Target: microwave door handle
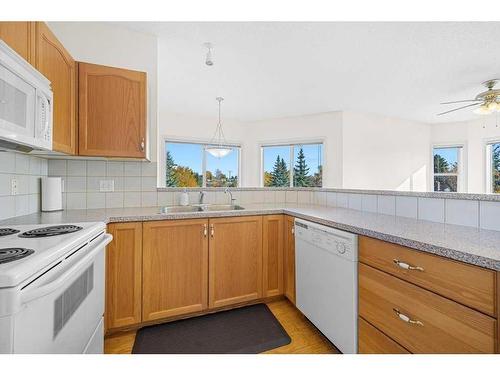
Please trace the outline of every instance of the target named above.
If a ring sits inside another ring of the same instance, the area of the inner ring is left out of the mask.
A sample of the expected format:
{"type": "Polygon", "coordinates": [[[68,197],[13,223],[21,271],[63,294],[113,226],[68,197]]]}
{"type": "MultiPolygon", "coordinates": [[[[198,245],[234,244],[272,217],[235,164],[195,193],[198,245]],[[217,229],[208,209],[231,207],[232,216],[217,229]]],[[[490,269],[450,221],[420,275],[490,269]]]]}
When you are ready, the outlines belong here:
{"type": "Polygon", "coordinates": [[[26,303],[44,296],[56,290],[60,287],[80,269],[87,265],[92,258],[105,246],[111,242],[113,237],[109,234],[105,234],[99,242],[95,244],[93,249],[81,259],[74,264],[74,265],[55,280],[49,283],[34,289],[29,289],[25,291],[21,291],[21,303],[26,303]]]}
{"type": "MultiPolygon", "coordinates": [[[[49,111],[50,111],[49,101],[46,96],[42,94],[38,94],[38,96],[43,102],[44,100],[45,112],[45,119],[41,125],[42,125],[42,129],[41,130],[42,134],[45,134],[49,126],[49,119],[50,115],[49,111]]],[[[41,117],[43,115],[40,113],[37,115],[41,117]]]]}

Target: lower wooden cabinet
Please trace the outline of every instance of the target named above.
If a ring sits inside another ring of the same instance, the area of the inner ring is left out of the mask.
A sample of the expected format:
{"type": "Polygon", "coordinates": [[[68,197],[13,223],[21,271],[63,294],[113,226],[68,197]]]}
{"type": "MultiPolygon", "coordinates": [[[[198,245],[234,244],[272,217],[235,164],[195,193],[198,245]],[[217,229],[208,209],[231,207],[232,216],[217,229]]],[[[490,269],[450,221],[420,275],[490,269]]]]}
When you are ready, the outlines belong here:
{"type": "Polygon", "coordinates": [[[153,320],[201,311],[207,308],[208,296],[208,220],[204,219],[189,220],[153,221],[143,223],[143,291],[142,295],[143,321],[153,320]]]}
{"type": "Polygon", "coordinates": [[[284,235],[284,219],[283,215],[269,215],[263,217],[263,293],[264,297],[269,297],[283,294],[283,285],[284,281],[283,276],[283,257],[284,235]]]}
{"type": "Polygon", "coordinates": [[[496,319],[427,290],[407,282],[367,265],[360,263],[359,268],[359,315],[392,339],[413,353],[494,353],[496,345],[496,319]]]}
{"type": "Polygon", "coordinates": [[[141,307],[142,301],[141,296],[142,274],[142,222],[132,222],[130,223],[116,223],[108,225],[108,232],[113,235],[113,240],[108,246],[106,250],[106,292],[105,321],[106,329],[115,328],[136,324],[141,322],[141,307]]]}
{"type": "Polygon", "coordinates": [[[262,216],[241,216],[243,217],[220,218],[210,219],[209,275],[209,307],[213,308],[236,304],[257,299],[262,297],[262,216]]]}
{"type": "Polygon", "coordinates": [[[467,306],[480,311],[491,316],[495,316],[495,272],[491,270],[426,253],[376,239],[359,236],[359,260],[363,263],[433,292],[467,306]],[[412,267],[416,269],[407,268],[412,267]]]}
{"type": "Polygon", "coordinates": [[[295,304],[295,249],[294,222],[294,218],[290,216],[285,216],[284,235],[284,294],[291,302],[295,304]]]}
{"type": "Polygon", "coordinates": [[[411,354],[408,351],[362,318],[358,318],[358,354],[411,354]]]}

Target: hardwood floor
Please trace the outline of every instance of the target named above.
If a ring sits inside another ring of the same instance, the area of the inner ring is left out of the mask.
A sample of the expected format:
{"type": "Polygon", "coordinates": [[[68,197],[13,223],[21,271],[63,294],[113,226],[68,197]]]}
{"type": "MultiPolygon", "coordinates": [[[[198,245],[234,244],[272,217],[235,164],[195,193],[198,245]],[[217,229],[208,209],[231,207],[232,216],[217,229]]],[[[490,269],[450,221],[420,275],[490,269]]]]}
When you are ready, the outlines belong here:
{"type": "MultiPolygon", "coordinates": [[[[267,303],[268,306],[290,336],[292,340],[290,344],[265,352],[267,354],[338,354],[337,349],[307,320],[287,299],[267,303]]],[[[116,334],[105,339],[105,354],[130,354],[135,338],[135,331],[116,334]]]]}

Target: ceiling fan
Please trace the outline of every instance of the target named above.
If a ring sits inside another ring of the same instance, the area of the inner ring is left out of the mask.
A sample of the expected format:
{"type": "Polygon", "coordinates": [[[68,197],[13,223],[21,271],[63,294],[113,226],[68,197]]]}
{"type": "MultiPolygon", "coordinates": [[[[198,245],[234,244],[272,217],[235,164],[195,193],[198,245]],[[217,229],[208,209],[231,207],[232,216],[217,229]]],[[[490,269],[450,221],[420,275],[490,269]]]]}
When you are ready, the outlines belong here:
{"type": "Polygon", "coordinates": [[[480,93],[473,99],[447,102],[439,103],[443,105],[462,103],[471,103],[458,108],[457,108],[436,114],[439,116],[466,108],[474,107],[473,112],[477,114],[484,115],[490,114],[494,112],[500,112],[500,89],[494,89],[495,85],[499,82],[499,79],[492,79],[481,83],[488,89],[480,93]]]}

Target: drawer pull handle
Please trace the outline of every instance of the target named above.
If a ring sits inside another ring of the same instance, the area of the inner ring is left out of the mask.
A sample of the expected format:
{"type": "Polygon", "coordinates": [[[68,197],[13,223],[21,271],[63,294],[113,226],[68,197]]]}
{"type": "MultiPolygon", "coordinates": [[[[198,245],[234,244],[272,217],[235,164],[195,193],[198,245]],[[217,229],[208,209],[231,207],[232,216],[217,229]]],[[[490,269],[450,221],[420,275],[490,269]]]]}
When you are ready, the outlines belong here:
{"type": "Polygon", "coordinates": [[[210,227],[210,234],[213,239],[215,231],[214,228],[214,224],[211,224],[210,227]]]}
{"type": "Polygon", "coordinates": [[[203,231],[204,237],[207,237],[208,232],[207,225],[208,224],[204,224],[203,226],[204,230],[203,231]]]}
{"type": "Polygon", "coordinates": [[[410,270],[424,271],[424,268],[419,266],[413,266],[407,263],[401,261],[397,259],[393,259],[393,262],[398,266],[401,268],[405,269],[410,270]]]}
{"type": "Polygon", "coordinates": [[[424,326],[424,325],[421,321],[417,320],[413,320],[409,317],[408,316],[401,313],[397,308],[393,308],[394,313],[395,312],[399,319],[409,324],[424,326]]]}

